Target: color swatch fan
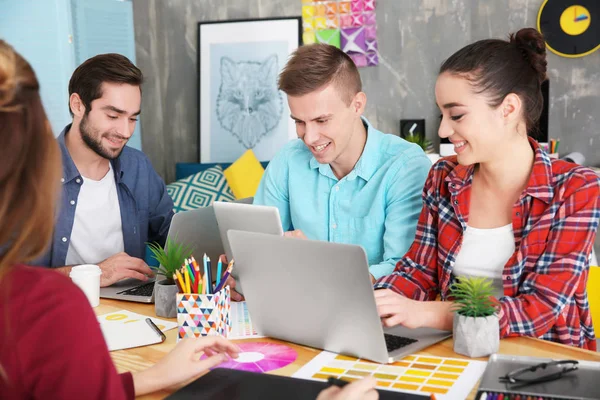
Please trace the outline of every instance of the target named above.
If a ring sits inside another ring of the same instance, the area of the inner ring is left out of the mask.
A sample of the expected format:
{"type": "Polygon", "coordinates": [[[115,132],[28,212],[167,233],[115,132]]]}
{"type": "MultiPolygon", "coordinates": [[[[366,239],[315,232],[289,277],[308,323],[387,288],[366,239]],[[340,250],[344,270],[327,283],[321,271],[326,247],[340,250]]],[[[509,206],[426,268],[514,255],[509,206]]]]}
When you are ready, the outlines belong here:
{"type": "MultiPolygon", "coordinates": [[[[290,347],[282,344],[259,342],[252,342],[250,343],[242,343],[238,345],[242,351],[237,359],[232,359],[217,366],[219,368],[223,368],[262,373],[282,368],[295,361],[297,357],[296,351],[290,347]]],[[[204,354],[201,358],[207,358],[204,354]]]]}
{"type": "Polygon", "coordinates": [[[378,364],[369,361],[323,351],[295,373],[292,377],[325,381],[331,376],[342,380],[353,381],[369,376],[376,378],[377,388],[387,390],[420,394],[434,394],[437,399],[442,400],[465,399],[482,375],[487,363],[480,361],[416,355],[411,355],[391,364],[378,364]]]}
{"type": "Polygon", "coordinates": [[[358,67],[375,66],[379,64],[376,30],[375,0],[325,1],[302,0],[303,34],[303,44],[324,43],[340,48],[350,56],[358,67]]]}

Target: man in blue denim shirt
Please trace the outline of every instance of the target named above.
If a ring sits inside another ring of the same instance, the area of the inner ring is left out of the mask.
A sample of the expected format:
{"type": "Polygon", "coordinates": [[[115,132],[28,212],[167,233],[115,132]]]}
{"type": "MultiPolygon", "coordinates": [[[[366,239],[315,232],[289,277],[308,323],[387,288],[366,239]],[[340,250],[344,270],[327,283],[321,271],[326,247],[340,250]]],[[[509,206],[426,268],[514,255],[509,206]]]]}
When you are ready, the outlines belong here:
{"type": "MultiPolygon", "coordinates": [[[[295,122],[299,139],[287,143],[269,163],[254,199],[254,204],[277,206],[286,236],[360,245],[364,248],[368,258],[370,274],[373,280],[391,273],[414,240],[417,222],[422,206],[422,191],[431,163],[421,148],[398,137],[378,131],[362,116],[366,103],[358,70],[348,55],[339,49],[324,43],[299,47],[287,63],[279,77],[279,89],[286,93],[292,118],[295,122]]],[[[240,294],[232,290],[232,300],[242,300],[240,294]]],[[[236,283],[231,279],[227,282],[234,288],[236,283]]]]}
{"type": "Polygon", "coordinates": [[[74,122],[65,128],[58,138],[62,154],[63,169],[61,205],[49,252],[36,264],[55,268],[68,275],[72,266],[91,263],[99,265],[102,271],[101,286],[106,286],[128,277],[145,280],[154,274],[143,260],[146,241],[155,241],[164,245],[173,214],[173,204],[163,181],[154,170],[150,162],[142,152],[125,146],[132,134],[140,111],[142,74],[126,57],[116,54],[104,54],[89,59],[76,69],[69,83],[69,106],[74,122]]]}

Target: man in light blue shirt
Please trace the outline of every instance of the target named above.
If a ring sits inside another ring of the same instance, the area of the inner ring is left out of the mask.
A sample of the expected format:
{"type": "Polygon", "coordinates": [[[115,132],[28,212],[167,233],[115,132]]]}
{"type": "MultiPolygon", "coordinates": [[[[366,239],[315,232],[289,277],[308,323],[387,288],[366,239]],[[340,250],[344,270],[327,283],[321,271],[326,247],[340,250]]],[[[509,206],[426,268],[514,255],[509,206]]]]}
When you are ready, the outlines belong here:
{"type": "MultiPolygon", "coordinates": [[[[288,236],[361,245],[367,253],[372,278],[377,279],[392,272],[397,262],[406,252],[414,240],[417,222],[422,206],[421,194],[431,163],[420,147],[394,135],[384,134],[376,129],[362,116],[366,103],[358,70],[347,54],[333,46],[320,44],[298,47],[279,76],[279,89],[286,93],[292,117],[296,124],[299,139],[286,144],[270,162],[255,196],[254,204],[276,206],[279,210],[284,230],[288,236]]],[[[238,299],[238,293],[232,293],[234,300],[238,299]]]]}

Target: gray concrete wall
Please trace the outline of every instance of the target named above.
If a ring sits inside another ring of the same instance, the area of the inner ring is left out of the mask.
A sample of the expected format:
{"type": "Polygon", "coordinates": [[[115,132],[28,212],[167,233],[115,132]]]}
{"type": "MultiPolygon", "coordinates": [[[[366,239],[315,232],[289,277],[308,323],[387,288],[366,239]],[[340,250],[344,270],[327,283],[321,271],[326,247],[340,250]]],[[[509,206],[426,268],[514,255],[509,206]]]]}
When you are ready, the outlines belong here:
{"type": "MultiPolygon", "coordinates": [[[[503,38],[522,27],[535,26],[541,0],[377,0],[377,13],[380,66],[361,69],[361,75],[369,101],[365,114],[381,131],[398,134],[400,118],[426,118],[427,137],[437,142],[438,112],[435,103],[433,90],[440,63],[455,51],[472,41],[494,37],[503,38]]],[[[175,180],[175,162],[198,162],[197,95],[197,22],[202,21],[301,15],[301,0],[133,0],[137,63],[146,76],[141,117],[143,135],[142,145],[159,174],[168,182],[175,180]]],[[[570,59],[548,54],[551,87],[549,136],[561,139],[560,153],[575,151],[583,152],[589,165],[600,165],[600,50],[584,58],[570,59]]]]}

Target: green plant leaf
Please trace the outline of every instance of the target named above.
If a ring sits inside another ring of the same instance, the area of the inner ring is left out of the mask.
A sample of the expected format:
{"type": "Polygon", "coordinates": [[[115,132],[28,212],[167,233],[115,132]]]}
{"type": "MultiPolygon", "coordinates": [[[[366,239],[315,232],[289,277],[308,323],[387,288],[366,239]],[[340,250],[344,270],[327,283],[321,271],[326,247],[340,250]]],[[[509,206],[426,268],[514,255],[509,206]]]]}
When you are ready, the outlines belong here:
{"type": "Polygon", "coordinates": [[[404,139],[410,143],[414,143],[420,146],[424,151],[428,149],[431,146],[432,142],[423,136],[418,133],[414,134],[411,134],[405,137],[404,139]]]}
{"type": "Polygon", "coordinates": [[[154,270],[164,275],[168,279],[173,279],[176,270],[184,264],[185,259],[190,257],[192,254],[192,249],[188,246],[177,242],[177,239],[168,238],[164,248],[157,243],[147,243],[152,254],[160,264],[158,268],[153,267],[154,270]]]}
{"type": "Polygon", "coordinates": [[[454,299],[454,311],[461,315],[469,317],[487,317],[495,314],[497,310],[497,306],[492,298],[493,290],[493,285],[491,280],[483,277],[466,277],[453,284],[450,289],[451,294],[454,299]]]}

